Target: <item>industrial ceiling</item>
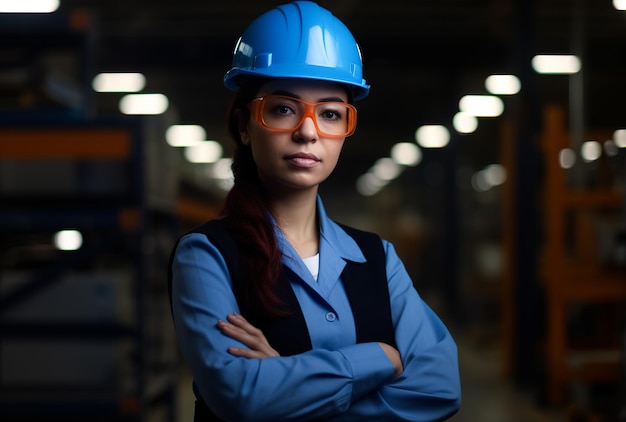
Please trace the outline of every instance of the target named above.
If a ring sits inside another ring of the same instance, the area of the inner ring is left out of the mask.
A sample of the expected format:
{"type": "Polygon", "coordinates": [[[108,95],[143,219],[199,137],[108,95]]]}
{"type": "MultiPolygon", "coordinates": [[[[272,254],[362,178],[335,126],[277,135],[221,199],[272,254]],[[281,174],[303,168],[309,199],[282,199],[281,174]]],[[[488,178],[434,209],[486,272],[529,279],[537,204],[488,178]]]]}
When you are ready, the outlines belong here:
{"type": "MultiPolygon", "coordinates": [[[[502,118],[518,119],[548,102],[557,102],[568,108],[571,104],[572,76],[536,75],[530,68],[530,60],[534,54],[578,54],[583,60],[583,72],[576,77],[583,96],[577,118],[583,118],[585,127],[616,128],[625,126],[624,112],[626,55],[626,12],[616,10],[609,0],[428,0],[410,1],[338,0],[318,2],[331,10],[350,27],[363,51],[365,77],[372,86],[371,95],[358,103],[360,118],[357,133],[346,143],[344,161],[350,164],[338,170],[338,180],[351,184],[378,158],[389,154],[390,147],[398,141],[413,140],[416,127],[426,124],[443,124],[450,128],[453,142],[461,144],[457,152],[469,165],[477,167],[497,161],[498,127],[502,118]],[[522,92],[511,98],[504,98],[507,109],[500,119],[484,119],[475,134],[455,135],[451,122],[462,95],[485,93],[484,80],[491,73],[514,73],[522,79],[522,92]]],[[[238,37],[252,19],[281,1],[239,0],[223,2],[204,0],[62,0],[58,14],[87,9],[90,17],[90,77],[100,72],[142,72],[147,78],[146,91],[167,94],[177,123],[203,125],[210,138],[220,141],[228,155],[229,143],[223,124],[224,111],[231,94],[222,84],[223,73],[228,69],[233,47],[238,37]]],[[[119,97],[109,94],[94,95],[95,113],[115,114],[119,97]]],[[[13,37],[3,37],[1,44],[6,49],[13,45],[28,49],[54,40],[20,41],[13,37]]],[[[5,55],[2,66],[11,67],[10,57],[5,55]]]]}

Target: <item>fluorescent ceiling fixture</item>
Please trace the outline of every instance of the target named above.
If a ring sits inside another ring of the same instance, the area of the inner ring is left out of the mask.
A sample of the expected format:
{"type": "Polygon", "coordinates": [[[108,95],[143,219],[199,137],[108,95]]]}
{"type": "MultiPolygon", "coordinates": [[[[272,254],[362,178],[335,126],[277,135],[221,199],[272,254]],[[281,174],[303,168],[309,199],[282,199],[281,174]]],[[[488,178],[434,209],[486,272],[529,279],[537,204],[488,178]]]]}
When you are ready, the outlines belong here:
{"type": "Polygon", "coordinates": [[[381,180],[385,181],[389,181],[395,179],[402,171],[402,167],[391,158],[386,157],[377,160],[372,169],[372,173],[381,180]]]}
{"type": "Polygon", "coordinates": [[[475,191],[484,192],[494,187],[502,184],[506,181],[507,177],[506,169],[501,164],[492,164],[477,172],[472,176],[471,183],[475,191]]]}
{"type": "Polygon", "coordinates": [[[96,92],[139,92],[145,87],[146,79],[144,75],[140,73],[100,73],[93,78],[92,87],[96,92]]]}
{"type": "Polygon", "coordinates": [[[212,178],[214,182],[221,190],[225,191],[229,191],[233,187],[234,183],[234,176],[232,170],[232,158],[221,158],[209,167],[207,175],[212,178]]]}
{"type": "Polygon", "coordinates": [[[212,140],[208,140],[185,148],[184,156],[190,163],[215,163],[222,157],[223,149],[220,143],[212,140]]]}
{"type": "Polygon", "coordinates": [[[613,140],[618,147],[621,148],[626,148],[626,129],[620,129],[615,131],[613,136],[613,140]]]}
{"type": "Polygon", "coordinates": [[[0,0],[0,13],[51,13],[57,10],[60,4],[59,0],[0,0]]]}
{"type": "Polygon", "coordinates": [[[504,105],[502,101],[499,97],[488,95],[466,95],[459,100],[459,107],[460,111],[478,117],[496,117],[501,115],[504,110],[504,105]]]}
{"type": "Polygon", "coordinates": [[[391,152],[391,157],[397,164],[405,166],[415,166],[421,161],[422,157],[422,153],[419,147],[415,143],[411,142],[399,142],[392,147],[391,152]]]}
{"type": "Polygon", "coordinates": [[[480,192],[484,192],[489,190],[493,186],[486,180],[484,171],[479,171],[474,173],[471,179],[471,184],[475,191],[480,192]]]}
{"type": "Polygon", "coordinates": [[[482,170],[484,174],[484,180],[492,186],[497,186],[502,184],[506,181],[507,177],[507,173],[505,167],[499,164],[491,164],[482,170]]]}
{"type": "Polygon", "coordinates": [[[157,93],[152,94],[127,94],[120,100],[119,107],[121,112],[128,115],[158,115],[164,113],[167,109],[169,105],[168,99],[165,95],[157,93]]]}
{"type": "Polygon", "coordinates": [[[583,159],[587,162],[591,162],[597,160],[601,155],[602,151],[602,147],[600,143],[596,141],[587,141],[582,144],[581,149],[581,155],[583,159]]]}
{"type": "Polygon", "coordinates": [[[615,9],[623,11],[626,10],[626,0],[613,0],[613,5],[615,8],[615,9]]]}
{"type": "Polygon", "coordinates": [[[564,169],[568,169],[573,167],[576,161],[576,155],[573,150],[569,148],[564,148],[559,153],[559,163],[560,167],[564,169]]]}
{"type": "Polygon", "coordinates": [[[386,185],[385,181],[381,180],[371,172],[367,172],[358,178],[356,184],[356,188],[359,193],[364,196],[372,196],[377,193],[386,185]]]}
{"type": "Polygon", "coordinates": [[[467,134],[475,132],[478,126],[478,119],[474,116],[470,114],[463,112],[457,112],[453,118],[453,126],[457,132],[467,134]]]}
{"type": "Polygon", "coordinates": [[[192,146],[206,139],[206,132],[202,126],[198,125],[172,125],[167,129],[165,134],[167,143],[171,146],[176,147],[185,147],[192,146]]]}
{"type": "Polygon", "coordinates": [[[449,131],[445,126],[439,125],[425,125],[420,127],[416,130],[415,137],[416,142],[421,146],[425,148],[440,148],[444,147],[449,143],[450,137],[449,131]]]}
{"type": "Polygon", "coordinates": [[[213,164],[211,171],[211,176],[217,179],[230,179],[234,178],[232,170],[232,158],[222,158],[213,164]]]}
{"type": "Polygon", "coordinates": [[[619,150],[617,146],[613,140],[606,140],[603,145],[604,151],[607,156],[612,157],[617,156],[619,152],[619,150]]]}
{"type": "Polygon", "coordinates": [[[56,248],[60,250],[69,251],[77,250],[81,247],[83,242],[83,238],[81,232],[74,230],[63,230],[56,233],[53,237],[53,243],[56,248]]]}
{"type": "Polygon", "coordinates": [[[501,74],[496,75],[491,75],[485,79],[485,86],[488,92],[495,95],[510,95],[517,94],[521,89],[521,83],[519,79],[515,75],[501,74]]]}
{"type": "Polygon", "coordinates": [[[544,74],[574,74],[580,71],[581,67],[581,61],[576,55],[536,55],[531,62],[533,68],[537,73],[544,74]]]}

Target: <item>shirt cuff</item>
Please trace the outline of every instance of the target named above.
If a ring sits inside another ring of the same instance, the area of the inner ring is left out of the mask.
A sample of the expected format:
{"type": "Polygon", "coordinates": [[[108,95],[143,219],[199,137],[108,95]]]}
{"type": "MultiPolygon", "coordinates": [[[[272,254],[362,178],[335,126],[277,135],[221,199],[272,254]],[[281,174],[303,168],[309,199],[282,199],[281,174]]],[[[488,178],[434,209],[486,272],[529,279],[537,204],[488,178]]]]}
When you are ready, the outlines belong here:
{"type": "Polygon", "coordinates": [[[362,343],[345,347],[340,350],[351,366],[353,377],[353,382],[352,401],[357,400],[382,386],[392,379],[394,372],[394,368],[392,363],[378,343],[362,343]]]}

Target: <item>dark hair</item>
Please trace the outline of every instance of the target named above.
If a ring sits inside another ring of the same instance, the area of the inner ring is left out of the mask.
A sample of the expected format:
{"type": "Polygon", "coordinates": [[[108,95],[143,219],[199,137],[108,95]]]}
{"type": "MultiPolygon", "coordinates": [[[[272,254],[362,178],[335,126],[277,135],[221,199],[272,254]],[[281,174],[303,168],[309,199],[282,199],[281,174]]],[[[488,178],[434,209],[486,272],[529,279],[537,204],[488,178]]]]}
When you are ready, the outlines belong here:
{"type": "Polygon", "coordinates": [[[257,78],[247,80],[245,84],[236,94],[232,100],[227,113],[228,129],[235,144],[233,154],[232,170],[234,174],[234,185],[226,197],[223,213],[226,225],[239,245],[243,259],[244,275],[248,281],[246,305],[254,314],[274,317],[287,315],[282,302],[276,295],[274,291],[282,272],[282,254],[278,246],[273,222],[270,217],[270,210],[264,188],[260,180],[250,146],[243,144],[239,130],[242,124],[246,123],[250,115],[245,105],[255,97],[265,80],[257,78]]]}

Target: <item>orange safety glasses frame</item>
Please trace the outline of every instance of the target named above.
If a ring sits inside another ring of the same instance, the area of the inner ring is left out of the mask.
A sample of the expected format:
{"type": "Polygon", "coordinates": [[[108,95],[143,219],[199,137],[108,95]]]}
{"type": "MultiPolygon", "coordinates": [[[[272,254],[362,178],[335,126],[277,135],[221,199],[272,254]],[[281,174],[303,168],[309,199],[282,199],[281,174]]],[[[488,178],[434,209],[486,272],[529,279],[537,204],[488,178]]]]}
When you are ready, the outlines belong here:
{"type": "Polygon", "coordinates": [[[333,138],[342,138],[351,136],[355,132],[357,119],[357,109],[349,103],[337,101],[326,101],[311,103],[293,97],[273,94],[257,98],[251,101],[247,104],[248,108],[257,122],[268,129],[277,132],[291,132],[297,130],[302,124],[307,116],[311,118],[319,135],[324,137],[333,138]],[[270,107],[289,107],[293,104],[300,104],[304,106],[304,111],[299,121],[294,124],[290,124],[286,127],[279,127],[268,122],[265,116],[267,104],[274,102],[270,107]],[[329,108],[323,111],[338,112],[332,108],[338,106],[338,110],[345,109],[346,127],[339,133],[334,133],[324,129],[323,125],[319,125],[318,118],[315,112],[318,106],[325,106],[329,108]],[[284,99],[284,103],[280,102],[284,99]]]}

